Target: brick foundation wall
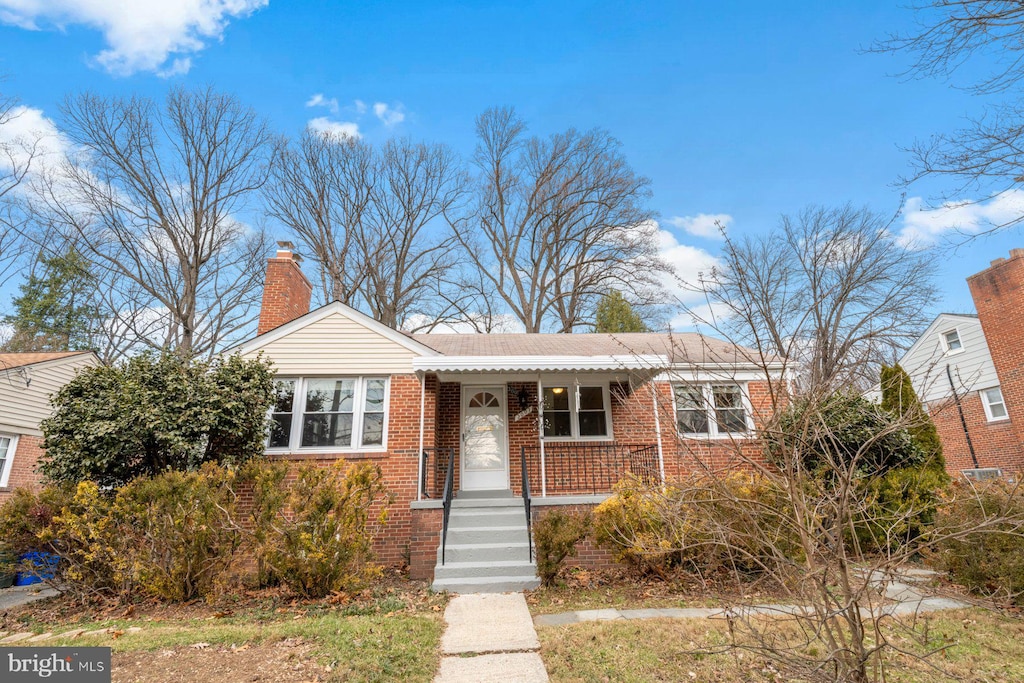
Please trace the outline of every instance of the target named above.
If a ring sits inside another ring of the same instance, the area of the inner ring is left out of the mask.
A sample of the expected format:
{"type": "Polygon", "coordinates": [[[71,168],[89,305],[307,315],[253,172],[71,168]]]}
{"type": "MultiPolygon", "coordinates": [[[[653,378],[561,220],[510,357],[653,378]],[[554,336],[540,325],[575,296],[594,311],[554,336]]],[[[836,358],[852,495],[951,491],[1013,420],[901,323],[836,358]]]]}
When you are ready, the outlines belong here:
{"type": "MultiPolygon", "coordinates": [[[[614,559],[610,550],[596,546],[589,536],[577,544],[577,556],[565,558],[565,567],[578,567],[601,570],[613,568],[620,565],[614,559]]],[[[540,506],[532,508],[531,518],[535,524],[546,515],[556,511],[567,513],[578,512],[591,512],[598,506],[595,504],[580,504],[574,505],[540,506]]]]}
{"type": "Polygon", "coordinates": [[[15,452],[13,454],[13,462],[8,480],[7,486],[0,488],[0,505],[10,498],[15,489],[25,487],[38,490],[41,486],[41,477],[36,471],[37,463],[44,453],[42,437],[27,435],[19,435],[15,452]]]}
{"type": "Polygon", "coordinates": [[[409,543],[409,570],[410,578],[417,580],[432,580],[434,571],[437,561],[437,551],[439,546],[443,517],[443,510],[438,509],[419,509],[411,511],[411,529],[409,543]]]}
{"type": "Polygon", "coordinates": [[[927,405],[927,409],[934,422],[943,446],[943,454],[948,472],[955,477],[964,469],[997,467],[1003,469],[1005,473],[1019,472],[1024,458],[1020,442],[1010,421],[1006,420],[991,422],[987,420],[979,392],[971,392],[961,397],[961,405],[978,465],[972,461],[960,417],[953,399],[933,402],[927,405]]]}

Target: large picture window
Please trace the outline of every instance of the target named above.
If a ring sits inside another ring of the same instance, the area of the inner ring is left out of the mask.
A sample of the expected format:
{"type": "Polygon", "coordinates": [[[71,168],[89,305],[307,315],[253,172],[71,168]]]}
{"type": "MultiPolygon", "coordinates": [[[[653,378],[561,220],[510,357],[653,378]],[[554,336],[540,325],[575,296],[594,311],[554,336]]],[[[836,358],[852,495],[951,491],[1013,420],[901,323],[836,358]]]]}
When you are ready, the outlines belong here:
{"type": "Polygon", "coordinates": [[[602,385],[583,385],[577,386],[570,382],[564,384],[554,383],[550,386],[544,386],[542,392],[544,437],[548,439],[606,439],[611,437],[609,394],[607,387],[602,385]]]}
{"type": "Polygon", "coordinates": [[[742,386],[734,384],[718,384],[690,383],[673,385],[677,430],[681,435],[697,435],[713,437],[747,434],[750,430],[749,414],[742,386]]]}
{"type": "Polygon", "coordinates": [[[277,397],[271,412],[271,429],[268,439],[268,449],[283,449],[380,450],[385,446],[386,432],[387,378],[340,377],[336,378],[281,378],[276,381],[277,397]]]}

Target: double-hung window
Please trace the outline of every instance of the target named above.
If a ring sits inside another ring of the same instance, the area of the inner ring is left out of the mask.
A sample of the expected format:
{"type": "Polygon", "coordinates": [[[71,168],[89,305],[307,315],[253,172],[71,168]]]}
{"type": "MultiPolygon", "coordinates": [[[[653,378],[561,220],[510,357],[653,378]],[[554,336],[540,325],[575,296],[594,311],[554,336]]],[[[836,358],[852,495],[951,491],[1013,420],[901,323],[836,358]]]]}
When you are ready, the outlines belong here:
{"type": "Polygon", "coordinates": [[[571,382],[564,382],[542,387],[542,399],[544,437],[548,439],[611,439],[611,426],[609,392],[606,385],[577,385],[571,382]]]}
{"type": "Polygon", "coordinates": [[[990,389],[981,390],[982,397],[988,422],[1008,419],[1008,414],[1000,387],[995,387],[990,389]]]}
{"type": "Polygon", "coordinates": [[[388,380],[380,377],[340,377],[336,378],[284,378],[276,380],[277,398],[271,412],[271,430],[268,440],[268,449],[297,449],[380,450],[384,448],[386,439],[386,413],[388,380]]]}
{"type": "Polygon", "coordinates": [[[8,483],[9,478],[17,443],[17,436],[12,435],[0,434],[0,487],[6,487],[8,483]]]}
{"type": "Polygon", "coordinates": [[[955,328],[944,332],[941,335],[942,342],[946,352],[949,354],[954,354],[962,352],[964,349],[962,342],[960,338],[958,329],[955,328]]]}
{"type": "Polygon", "coordinates": [[[677,430],[682,435],[706,436],[710,437],[747,434],[750,430],[749,413],[743,389],[740,385],[728,384],[689,383],[673,385],[677,430]]]}

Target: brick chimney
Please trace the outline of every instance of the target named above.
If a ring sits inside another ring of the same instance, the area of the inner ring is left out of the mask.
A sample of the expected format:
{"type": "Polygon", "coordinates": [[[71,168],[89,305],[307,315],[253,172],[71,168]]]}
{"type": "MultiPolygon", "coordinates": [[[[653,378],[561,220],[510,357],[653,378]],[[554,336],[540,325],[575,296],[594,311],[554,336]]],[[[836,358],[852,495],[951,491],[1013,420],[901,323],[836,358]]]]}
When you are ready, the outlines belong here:
{"type": "Polygon", "coordinates": [[[989,268],[966,279],[967,280],[1000,383],[1004,400],[1018,443],[1024,443],[1024,249],[1012,249],[1008,258],[999,258],[992,261],[989,268]]]}
{"type": "Polygon", "coordinates": [[[291,321],[309,312],[312,289],[312,285],[300,268],[301,257],[294,252],[294,243],[279,240],[276,257],[268,259],[259,321],[257,334],[262,334],[291,321]]]}

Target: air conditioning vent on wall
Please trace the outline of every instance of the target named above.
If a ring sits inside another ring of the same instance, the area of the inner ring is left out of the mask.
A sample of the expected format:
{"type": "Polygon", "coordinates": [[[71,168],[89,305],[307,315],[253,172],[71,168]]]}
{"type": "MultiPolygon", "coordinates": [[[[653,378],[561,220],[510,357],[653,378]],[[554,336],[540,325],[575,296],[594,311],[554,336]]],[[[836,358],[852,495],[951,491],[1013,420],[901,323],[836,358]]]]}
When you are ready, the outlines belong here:
{"type": "Polygon", "coordinates": [[[962,470],[961,472],[966,478],[978,481],[982,481],[996,479],[1002,477],[1002,470],[999,468],[977,468],[962,470]]]}

